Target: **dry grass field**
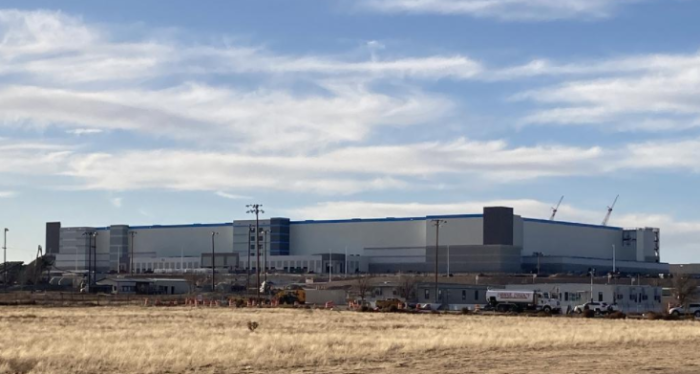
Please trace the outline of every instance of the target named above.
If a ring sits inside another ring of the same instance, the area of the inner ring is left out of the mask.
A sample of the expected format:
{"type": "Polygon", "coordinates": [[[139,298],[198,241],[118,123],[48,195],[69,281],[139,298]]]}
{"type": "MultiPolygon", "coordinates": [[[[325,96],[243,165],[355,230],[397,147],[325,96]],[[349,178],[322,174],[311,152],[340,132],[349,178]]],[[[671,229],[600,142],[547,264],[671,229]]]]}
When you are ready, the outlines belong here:
{"type": "Polygon", "coordinates": [[[202,373],[523,373],[700,373],[700,322],[686,322],[561,318],[489,317],[484,316],[380,314],[290,309],[265,310],[243,309],[107,307],[80,308],[0,307],[0,373],[202,373]],[[255,333],[248,330],[248,321],[259,322],[255,333]]]}

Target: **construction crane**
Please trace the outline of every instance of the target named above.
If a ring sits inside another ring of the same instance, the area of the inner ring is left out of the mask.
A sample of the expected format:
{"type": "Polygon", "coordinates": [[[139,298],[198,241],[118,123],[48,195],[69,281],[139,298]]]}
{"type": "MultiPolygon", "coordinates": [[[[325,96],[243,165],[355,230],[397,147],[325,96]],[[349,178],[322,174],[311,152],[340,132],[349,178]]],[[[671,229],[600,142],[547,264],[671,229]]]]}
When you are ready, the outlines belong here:
{"type": "Polygon", "coordinates": [[[553,221],[556,215],[563,200],[564,196],[562,196],[556,206],[552,208],[552,213],[550,217],[550,221],[553,221]]]}
{"type": "Polygon", "coordinates": [[[607,213],[602,223],[602,226],[607,226],[611,215],[618,199],[619,197],[619,195],[617,195],[611,206],[608,206],[607,211],[607,213]]]}

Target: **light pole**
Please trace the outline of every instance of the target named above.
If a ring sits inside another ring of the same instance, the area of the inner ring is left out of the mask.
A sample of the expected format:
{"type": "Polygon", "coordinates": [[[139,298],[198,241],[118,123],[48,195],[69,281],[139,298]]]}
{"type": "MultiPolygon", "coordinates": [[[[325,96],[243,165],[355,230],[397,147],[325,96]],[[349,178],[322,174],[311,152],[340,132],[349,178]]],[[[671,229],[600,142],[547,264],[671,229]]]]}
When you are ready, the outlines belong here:
{"type": "Polygon", "coordinates": [[[4,232],[3,251],[4,258],[3,260],[4,272],[4,276],[3,280],[5,291],[6,293],[8,290],[8,269],[7,258],[6,254],[7,248],[6,243],[7,245],[7,234],[10,230],[8,228],[4,228],[4,232]]]}
{"type": "Polygon", "coordinates": [[[440,219],[434,219],[430,221],[432,222],[436,229],[436,236],[435,241],[436,239],[435,252],[435,295],[434,299],[436,304],[438,303],[438,285],[439,263],[439,256],[438,258],[439,250],[439,230],[441,226],[447,223],[447,221],[440,219]]]}
{"type": "Polygon", "coordinates": [[[250,280],[251,262],[251,236],[254,232],[254,228],[252,224],[249,224],[248,229],[248,237],[247,258],[247,272],[246,289],[246,293],[249,297],[249,286],[250,280]]]}
{"type": "Polygon", "coordinates": [[[541,265],[540,261],[540,257],[542,257],[545,255],[541,252],[535,252],[535,254],[537,258],[537,262],[536,275],[539,276],[540,274],[541,265]]]}
{"type": "Polygon", "coordinates": [[[268,268],[267,255],[268,247],[268,243],[269,237],[268,239],[269,230],[267,230],[263,229],[263,243],[264,261],[263,259],[264,265],[264,281],[267,282],[268,268]]]}
{"type": "Polygon", "coordinates": [[[259,215],[264,214],[264,210],[262,210],[262,204],[250,204],[245,206],[248,208],[247,213],[251,214],[255,214],[256,221],[255,226],[256,258],[257,256],[256,275],[256,302],[260,302],[260,247],[259,238],[260,240],[259,215]]]}
{"type": "Polygon", "coordinates": [[[129,271],[131,276],[133,276],[134,264],[134,243],[135,239],[134,238],[137,233],[136,231],[130,231],[129,233],[131,237],[130,248],[130,260],[129,271]]]}
{"type": "Polygon", "coordinates": [[[447,249],[447,274],[448,278],[451,277],[450,266],[450,247],[448,244],[447,249]]]}
{"type": "Polygon", "coordinates": [[[212,292],[215,292],[215,240],[215,236],[218,235],[218,232],[212,231],[211,236],[212,259],[212,292]]]}
{"type": "Polygon", "coordinates": [[[348,274],[348,248],[346,244],[345,249],[345,262],[344,266],[345,274],[345,278],[347,278],[348,274]]]}
{"type": "Polygon", "coordinates": [[[595,272],[595,268],[589,268],[590,282],[590,293],[591,297],[590,298],[590,302],[592,302],[594,301],[593,294],[593,281],[595,272]]]}

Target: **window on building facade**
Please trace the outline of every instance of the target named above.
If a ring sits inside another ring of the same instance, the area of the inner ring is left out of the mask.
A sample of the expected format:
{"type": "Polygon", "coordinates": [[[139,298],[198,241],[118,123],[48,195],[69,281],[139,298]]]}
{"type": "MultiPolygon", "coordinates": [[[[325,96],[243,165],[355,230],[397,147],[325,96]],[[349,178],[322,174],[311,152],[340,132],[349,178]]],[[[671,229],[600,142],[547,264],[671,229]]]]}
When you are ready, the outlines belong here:
{"type": "Polygon", "coordinates": [[[598,301],[601,302],[603,301],[603,292],[599,292],[598,295],[598,301]]]}
{"type": "Polygon", "coordinates": [[[474,296],[475,300],[479,300],[479,290],[475,290],[474,292],[474,296]]]}
{"type": "Polygon", "coordinates": [[[467,298],[467,292],[466,290],[462,290],[462,299],[464,302],[467,298]]]}
{"type": "Polygon", "coordinates": [[[431,299],[430,298],[430,291],[429,289],[425,289],[424,292],[424,298],[427,300],[431,299]]]}

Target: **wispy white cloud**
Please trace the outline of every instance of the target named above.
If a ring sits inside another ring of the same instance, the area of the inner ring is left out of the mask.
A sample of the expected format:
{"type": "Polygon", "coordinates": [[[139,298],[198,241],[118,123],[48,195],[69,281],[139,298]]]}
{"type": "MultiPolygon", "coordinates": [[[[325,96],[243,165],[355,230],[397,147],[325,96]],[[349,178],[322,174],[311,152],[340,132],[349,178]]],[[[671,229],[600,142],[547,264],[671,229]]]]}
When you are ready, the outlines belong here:
{"type": "Polygon", "coordinates": [[[216,195],[227,199],[238,200],[246,199],[250,199],[250,197],[248,196],[233,194],[222,191],[218,191],[217,190],[216,195]]]}
{"type": "Polygon", "coordinates": [[[518,71],[503,72],[504,76],[524,76],[531,74],[589,75],[588,79],[569,80],[552,86],[526,91],[513,97],[517,100],[530,100],[542,106],[522,120],[526,124],[585,125],[597,125],[620,131],[656,131],[683,130],[700,127],[700,102],[696,99],[700,91],[700,54],[686,55],[650,55],[607,60],[587,65],[551,65],[545,62],[543,67],[524,68],[518,71]]]}
{"type": "Polygon", "coordinates": [[[12,139],[0,139],[0,173],[5,173],[15,175],[45,174],[50,175],[60,172],[72,154],[72,150],[68,147],[60,145],[27,141],[19,141],[12,139]]]}
{"type": "Polygon", "coordinates": [[[80,18],[53,11],[31,11],[9,10],[0,10],[0,30],[3,36],[0,46],[0,55],[6,58],[12,58],[17,56],[46,54],[61,51],[75,51],[93,43],[100,37],[98,29],[86,26],[80,18]]]}
{"type": "Polygon", "coordinates": [[[78,135],[76,136],[88,135],[99,134],[104,132],[104,130],[100,129],[83,128],[80,128],[76,129],[70,129],[66,131],[69,134],[78,135]]]}
{"type": "Polygon", "coordinates": [[[524,20],[529,21],[580,18],[587,19],[610,17],[622,5],[632,4],[641,1],[635,0],[360,0],[361,6],[377,11],[395,13],[467,15],[477,17],[496,18],[506,20],[524,20]]]}
{"type": "Polygon", "coordinates": [[[163,90],[149,90],[141,89],[88,92],[62,89],[11,86],[0,90],[0,120],[6,123],[30,122],[36,124],[72,127],[87,126],[101,130],[119,129],[154,135],[209,142],[236,141],[243,147],[262,149],[315,149],[328,144],[363,140],[376,126],[404,126],[418,124],[444,117],[452,109],[449,99],[416,91],[393,96],[373,92],[362,86],[328,83],[323,85],[329,95],[295,95],[289,92],[260,90],[251,93],[197,84],[190,84],[163,90]]]}
{"type": "Polygon", "coordinates": [[[220,191],[227,189],[278,189],[302,191],[324,194],[351,194],[364,191],[432,188],[429,182],[440,176],[481,178],[501,183],[552,176],[577,175],[606,172],[595,164],[605,155],[603,149],[553,146],[529,147],[510,147],[503,141],[481,142],[462,139],[449,143],[419,143],[397,146],[380,146],[346,147],[312,155],[280,156],[237,153],[219,153],[181,150],[139,151],[77,155],[71,159],[66,174],[78,179],[86,188],[95,189],[120,190],[155,188],[220,191]],[[131,167],[137,162],[138,168],[131,167]]]}
{"type": "Polygon", "coordinates": [[[17,195],[16,191],[4,191],[0,190],[0,198],[11,198],[16,196],[17,195]]]}
{"type": "Polygon", "coordinates": [[[482,70],[479,63],[467,57],[459,55],[379,59],[376,53],[383,45],[373,40],[368,46],[372,53],[372,60],[361,60],[317,55],[301,56],[278,54],[268,51],[263,48],[225,43],[218,45],[192,45],[180,44],[172,40],[161,40],[147,35],[140,41],[122,42],[113,40],[108,31],[85,23],[82,19],[59,12],[0,10],[0,33],[3,37],[0,47],[0,74],[24,74],[35,78],[36,82],[52,82],[62,84],[103,81],[108,82],[136,81],[172,74],[196,76],[216,74],[306,74],[330,76],[361,75],[374,78],[395,77],[411,77],[421,79],[436,79],[445,78],[466,79],[476,75],[482,70]]]}
{"type": "Polygon", "coordinates": [[[120,208],[122,207],[123,199],[124,198],[118,197],[113,197],[109,199],[110,203],[116,208],[120,208]]]}
{"type": "Polygon", "coordinates": [[[675,141],[652,141],[627,145],[625,151],[627,157],[620,162],[620,167],[628,169],[649,169],[654,168],[664,170],[688,170],[694,172],[700,172],[700,143],[700,139],[695,138],[675,141]]]}
{"type": "Polygon", "coordinates": [[[418,190],[453,187],[476,181],[503,184],[549,177],[586,176],[608,175],[623,170],[641,172],[655,170],[700,172],[694,160],[700,159],[700,139],[687,139],[674,141],[633,143],[621,148],[581,147],[554,145],[515,147],[504,141],[478,141],[460,139],[450,142],[430,142],[388,146],[354,146],[337,148],[312,154],[280,155],[239,152],[217,152],[186,149],[140,150],[119,150],[108,153],[94,153],[47,145],[15,142],[10,146],[0,143],[0,171],[14,174],[63,176],[67,187],[112,191],[151,189],[167,189],[189,191],[212,191],[223,197],[244,197],[224,192],[228,190],[243,191],[251,189],[288,190],[327,195],[345,195],[377,190],[418,190]]]}

